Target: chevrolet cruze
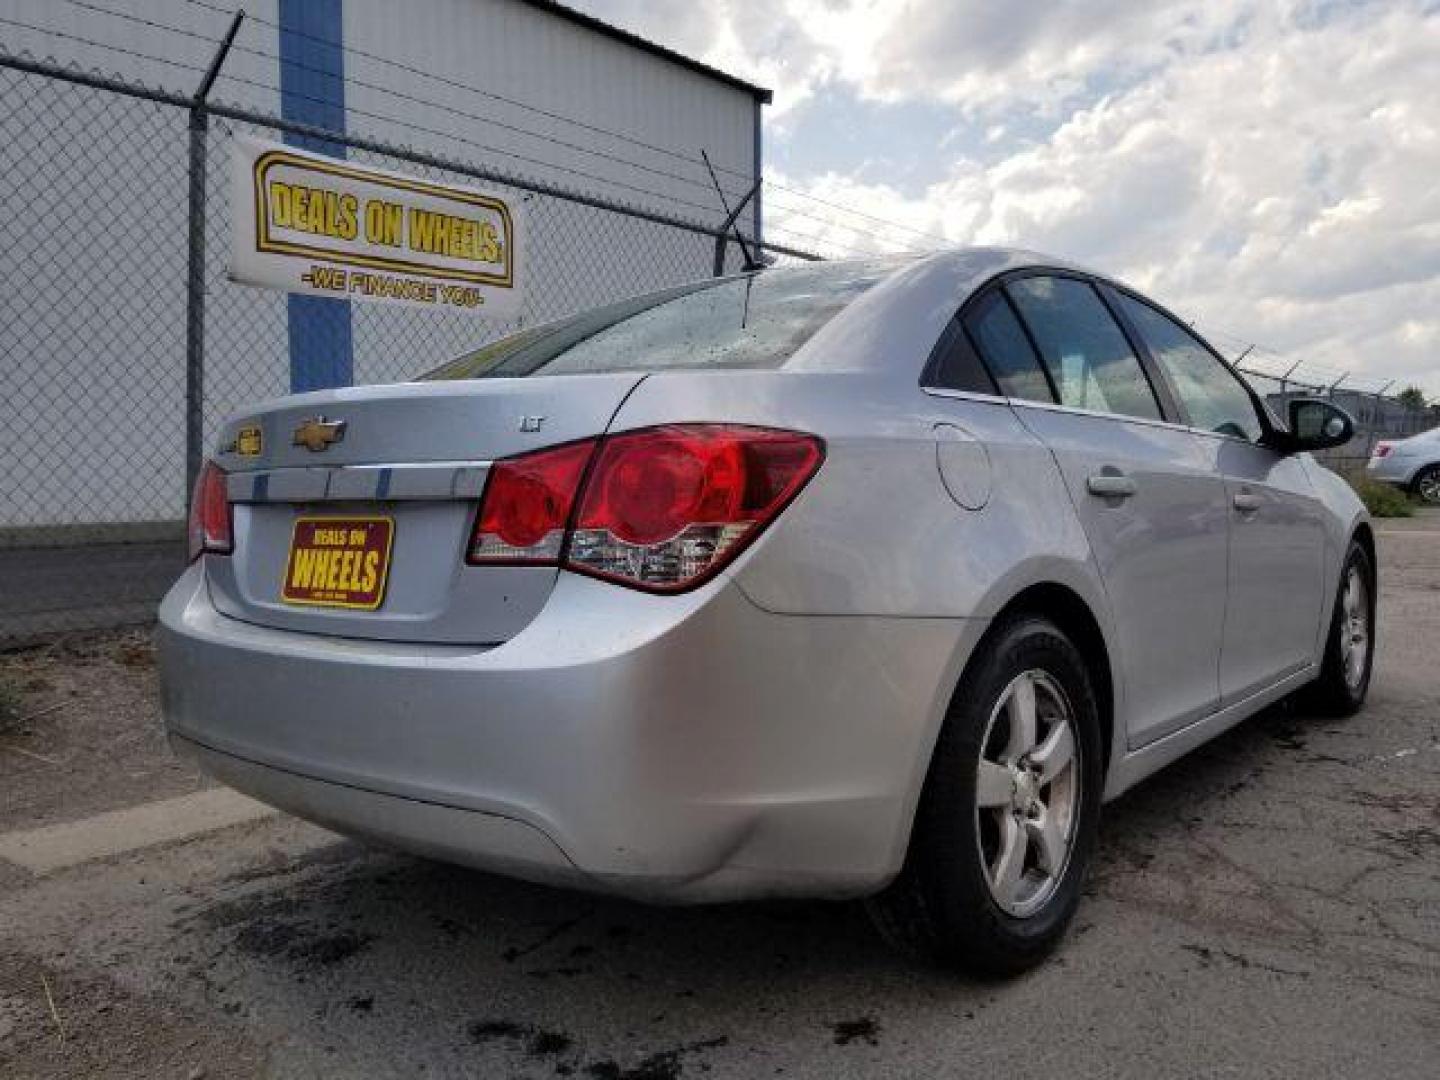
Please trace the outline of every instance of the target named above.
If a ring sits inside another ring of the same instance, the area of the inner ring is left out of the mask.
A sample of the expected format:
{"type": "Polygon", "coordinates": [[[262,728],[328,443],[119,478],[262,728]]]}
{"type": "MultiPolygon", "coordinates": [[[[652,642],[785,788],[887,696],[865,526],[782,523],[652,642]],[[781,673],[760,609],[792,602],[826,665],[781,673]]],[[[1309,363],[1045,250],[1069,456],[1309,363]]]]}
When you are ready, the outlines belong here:
{"type": "Polygon", "coordinates": [[[1373,657],[1376,566],[1372,528],[1349,487],[1305,453],[1349,438],[1350,418],[1325,401],[1291,401],[1283,424],[1210,347],[1165,309],[1121,284],[1051,259],[1009,250],[973,249],[926,256],[766,270],[674,288],[522,331],[407,383],[302,394],[252,408],[228,423],[192,499],[192,562],[160,609],[164,712],[172,744],[226,784],[343,833],[515,876],[672,903],[782,896],[865,897],[882,931],[917,955],[973,970],[1010,973],[1037,962],[1059,939],[1078,902],[1103,802],[1271,702],[1301,690],[1319,710],[1350,713],[1365,699],[1373,657]]]}

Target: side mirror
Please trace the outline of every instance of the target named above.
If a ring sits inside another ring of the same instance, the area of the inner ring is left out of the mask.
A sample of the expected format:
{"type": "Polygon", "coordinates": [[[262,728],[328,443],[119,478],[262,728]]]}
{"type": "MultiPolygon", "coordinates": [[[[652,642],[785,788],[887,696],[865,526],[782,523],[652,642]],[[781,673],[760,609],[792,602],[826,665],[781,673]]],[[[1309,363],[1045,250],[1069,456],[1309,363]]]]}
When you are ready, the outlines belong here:
{"type": "Polygon", "coordinates": [[[1287,407],[1289,430],[1281,439],[1281,449],[1289,453],[1319,450],[1342,445],[1353,437],[1355,430],[1354,420],[1346,411],[1328,401],[1314,398],[1296,398],[1289,401],[1287,407]]]}

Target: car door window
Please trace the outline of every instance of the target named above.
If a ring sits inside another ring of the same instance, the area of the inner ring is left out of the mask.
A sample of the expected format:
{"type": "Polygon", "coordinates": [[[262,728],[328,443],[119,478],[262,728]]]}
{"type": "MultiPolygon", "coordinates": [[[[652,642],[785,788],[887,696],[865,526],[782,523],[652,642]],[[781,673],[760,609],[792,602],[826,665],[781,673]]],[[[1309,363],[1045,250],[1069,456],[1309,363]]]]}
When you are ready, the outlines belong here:
{"type": "Polygon", "coordinates": [[[1097,292],[1089,283],[1074,278],[1035,276],[1012,281],[1005,287],[1036,343],[1063,405],[1144,418],[1162,418],[1158,401],[1137,356],[1097,292]]]}
{"type": "Polygon", "coordinates": [[[1018,318],[1003,294],[998,290],[991,290],[967,310],[964,319],[965,329],[1003,394],[1009,397],[1049,402],[1053,402],[1054,398],[1037,356],[1018,318]]]}
{"type": "Polygon", "coordinates": [[[1123,293],[1119,295],[1121,306],[1173,388],[1193,427],[1257,442],[1264,432],[1253,399],[1238,379],[1208,348],[1177,322],[1143,301],[1123,293]]]}

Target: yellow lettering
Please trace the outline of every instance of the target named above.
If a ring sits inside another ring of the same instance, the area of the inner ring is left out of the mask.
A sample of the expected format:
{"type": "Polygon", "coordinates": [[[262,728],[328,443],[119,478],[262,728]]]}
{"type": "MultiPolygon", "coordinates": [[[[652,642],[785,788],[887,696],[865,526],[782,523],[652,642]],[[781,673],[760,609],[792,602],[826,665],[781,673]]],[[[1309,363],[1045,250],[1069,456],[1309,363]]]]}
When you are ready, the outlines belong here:
{"type": "Polygon", "coordinates": [[[293,564],[290,584],[292,588],[302,588],[306,587],[314,559],[314,551],[305,547],[296,551],[293,564]]]}
{"type": "Polygon", "coordinates": [[[477,260],[485,259],[485,250],[497,250],[494,225],[465,218],[412,208],[410,212],[410,247],[415,251],[443,255],[454,258],[477,260]]]}
{"type": "Polygon", "coordinates": [[[272,181],[270,185],[270,206],[271,220],[276,227],[286,228],[291,227],[292,214],[291,191],[288,185],[279,181],[272,181]]]}
{"type": "Polygon", "coordinates": [[[355,588],[354,576],[357,552],[347,549],[341,554],[340,567],[337,583],[338,588],[348,591],[355,588]]]}
{"type": "Polygon", "coordinates": [[[354,240],[358,234],[358,220],[357,215],[358,201],[353,194],[346,193],[340,196],[338,201],[339,215],[336,223],[337,235],[343,240],[354,240]]]}
{"type": "Polygon", "coordinates": [[[309,231],[308,211],[310,191],[306,188],[297,185],[290,189],[291,216],[292,228],[309,231]]]}
{"type": "Polygon", "coordinates": [[[400,205],[377,200],[368,201],[365,208],[365,230],[366,238],[369,242],[394,247],[401,246],[404,208],[400,205]]]}
{"type": "Polygon", "coordinates": [[[502,250],[497,231],[493,224],[486,222],[480,226],[481,241],[479,253],[477,257],[480,261],[493,263],[501,261],[502,250]]]}
{"type": "Polygon", "coordinates": [[[380,555],[379,551],[369,551],[364,554],[363,567],[363,576],[360,588],[365,593],[371,593],[375,590],[378,580],[378,572],[380,555]]]}
{"type": "Polygon", "coordinates": [[[332,591],[338,587],[338,581],[340,564],[339,553],[334,551],[326,552],[328,556],[326,572],[323,587],[332,591]]]}

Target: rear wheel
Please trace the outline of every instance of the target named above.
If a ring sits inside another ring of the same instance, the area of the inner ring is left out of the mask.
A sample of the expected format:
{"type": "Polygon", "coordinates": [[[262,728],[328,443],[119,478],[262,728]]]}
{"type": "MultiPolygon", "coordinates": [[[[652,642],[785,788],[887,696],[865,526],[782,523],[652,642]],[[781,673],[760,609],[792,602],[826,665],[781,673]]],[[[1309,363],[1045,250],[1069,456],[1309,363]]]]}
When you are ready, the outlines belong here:
{"type": "Polygon", "coordinates": [[[1430,465],[1421,470],[1413,480],[1412,487],[1413,493],[1429,505],[1440,505],[1440,465],[1430,465]]]}
{"type": "Polygon", "coordinates": [[[1056,946],[1078,904],[1081,884],[1093,850],[1103,772],[1097,710],[1088,673],[1079,653],[1058,627],[1041,617],[1023,616],[996,626],[966,673],[942,728],[922,795],[905,864],[897,880],[869,904],[872,917],[888,939],[913,954],[944,965],[990,975],[1014,974],[1035,965],[1056,946]]]}
{"type": "Polygon", "coordinates": [[[1375,595],[1376,578],[1369,556],[1361,544],[1352,540],[1343,566],[1320,675],[1304,694],[1303,704],[1315,711],[1334,716],[1350,716],[1361,708],[1367,695],[1373,663],[1375,595]]]}

